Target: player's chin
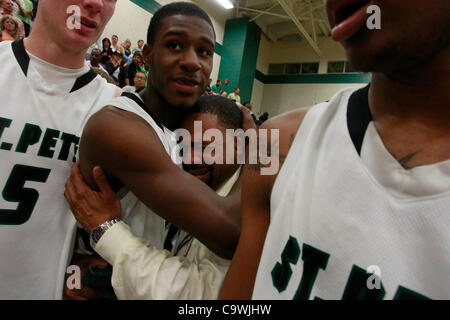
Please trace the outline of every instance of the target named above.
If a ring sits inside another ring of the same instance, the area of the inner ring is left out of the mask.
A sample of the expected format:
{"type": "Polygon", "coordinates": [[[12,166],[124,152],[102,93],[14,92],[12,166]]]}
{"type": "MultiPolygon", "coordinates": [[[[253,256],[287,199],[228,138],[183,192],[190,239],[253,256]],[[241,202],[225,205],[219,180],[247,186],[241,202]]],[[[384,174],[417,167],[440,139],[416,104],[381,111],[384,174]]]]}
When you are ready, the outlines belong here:
{"type": "Polygon", "coordinates": [[[173,97],[169,100],[170,104],[178,108],[183,109],[190,109],[196,102],[200,96],[200,93],[196,94],[188,95],[178,95],[173,97]]]}
{"type": "Polygon", "coordinates": [[[383,70],[386,63],[384,58],[386,49],[381,34],[375,34],[367,30],[360,32],[351,38],[342,43],[343,46],[346,52],[349,64],[358,72],[378,72],[383,70]]]}

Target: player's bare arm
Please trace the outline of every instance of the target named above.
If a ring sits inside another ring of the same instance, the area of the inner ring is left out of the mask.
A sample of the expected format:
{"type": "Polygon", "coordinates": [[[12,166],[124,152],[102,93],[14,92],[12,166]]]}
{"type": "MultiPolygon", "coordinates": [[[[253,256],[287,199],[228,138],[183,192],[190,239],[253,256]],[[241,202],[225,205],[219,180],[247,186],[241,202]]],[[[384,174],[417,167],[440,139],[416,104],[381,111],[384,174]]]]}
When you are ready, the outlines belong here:
{"type": "MultiPolygon", "coordinates": [[[[242,228],[238,245],[230,267],[223,283],[219,299],[249,299],[251,298],[256,275],[267,231],[270,221],[270,199],[272,188],[279,171],[274,175],[261,175],[261,168],[265,166],[261,164],[247,164],[244,169],[243,177],[242,200],[242,228]]],[[[279,142],[269,140],[269,145],[279,145],[280,170],[300,125],[308,109],[298,109],[273,118],[265,122],[260,128],[269,130],[274,129],[280,129],[279,142]]]]}
{"type": "Polygon", "coordinates": [[[91,172],[94,166],[101,166],[108,176],[116,178],[130,190],[146,205],[161,216],[196,237],[218,255],[227,258],[231,258],[238,240],[240,229],[240,222],[237,215],[230,211],[237,208],[225,198],[218,196],[206,185],[182,170],[174,164],[161,144],[157,134],[143,119],[131,113],[111,107],[106,107],[91,117],[84,130],[80,145],[80,166],[87,183],[95,187],[91,172]]]}

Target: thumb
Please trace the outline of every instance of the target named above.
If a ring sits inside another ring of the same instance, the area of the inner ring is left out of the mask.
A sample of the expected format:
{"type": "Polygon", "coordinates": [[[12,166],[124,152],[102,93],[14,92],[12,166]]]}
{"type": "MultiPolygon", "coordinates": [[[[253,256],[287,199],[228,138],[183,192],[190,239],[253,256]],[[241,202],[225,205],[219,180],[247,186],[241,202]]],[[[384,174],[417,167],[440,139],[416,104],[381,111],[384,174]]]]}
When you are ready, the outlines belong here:
{"type": "Polygon", "coordinates": [[[97,166],[96,165],[93,169],[93,177],[95,182],[99,189],[102,193],[112,192],[112,188],[110,186],[105,173],[104,172],[101,167],[97,166]]]}

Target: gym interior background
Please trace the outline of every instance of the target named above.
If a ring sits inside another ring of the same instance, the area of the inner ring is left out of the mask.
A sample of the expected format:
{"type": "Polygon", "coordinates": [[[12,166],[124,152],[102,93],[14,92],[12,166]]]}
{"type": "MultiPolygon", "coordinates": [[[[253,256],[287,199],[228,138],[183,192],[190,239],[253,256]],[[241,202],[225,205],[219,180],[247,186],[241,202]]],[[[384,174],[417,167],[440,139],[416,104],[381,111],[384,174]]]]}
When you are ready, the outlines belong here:
{"type": "MultiPolygon", "coordinates": [[[[370,75],[354,72],[347,63],[344,49],[331,39],[331,32],[322,0],[234,0],[235,8],[227,10],[214,0],[184,0],[197,4],[207,12],[211,18],[216,32],[216,51],[214,55],[214,66],[211,76],[214,85],[217,79],[229,79],[228,93],[232,93],[235,87],[240,87],[241,102],[250,101],[253,107],[253,112],[258,116],[267,111],[270,117],[301,107],[307,107],[329,99],[340,89],[351,86],[363,88],[370,80],[370,75]]],[[[176,1],[172,0],[119,0],[115,13],[101,38],[106,37],[110,38],[114,34],[118,35],[120,43],[129,38],[134,48],[139,39],[146,39],[148,25],[153,13],[161,6],[176,1]]]]}

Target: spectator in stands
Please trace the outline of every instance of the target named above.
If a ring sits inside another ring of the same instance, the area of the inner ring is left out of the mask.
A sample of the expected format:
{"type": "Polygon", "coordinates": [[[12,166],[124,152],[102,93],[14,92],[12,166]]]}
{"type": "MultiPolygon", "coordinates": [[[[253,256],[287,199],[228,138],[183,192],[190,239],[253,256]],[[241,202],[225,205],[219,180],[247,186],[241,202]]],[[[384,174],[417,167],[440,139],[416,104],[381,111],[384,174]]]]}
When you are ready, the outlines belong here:
{"type": "Polygon", "coordinates": [[[228,96],[228,93],[226,91],[222,91],[220,95],[225,98],[229,97],[228,96]]]}
{"type": "Polygon", "coordinates": [[[14,0],[18,7],[19,11],[18,18],[23,22],[24,26],[25,37],[26,36],[28,36],[30,32],[31,28],[31,20],[33,13],[33,3],[29,0],[14,0]]]}
{"type": "Polygon", "coordinates": [[[38,4],[38,0],[31,0],[32,4],[33,2],[32,18],[32,23],[33,23],[36,17],[37,10],[38,4]]]}
{"type": "Polygon", "coordinates": [[[128,86],[134,86],[134,78],[136,74],[138,71],[142,71],[141,67],[143,64],[143,60],[141,52],[137,51],[133,56],[133,61],[128,65],[126,69],[125,80],[125,85],[128,86]]]}
{"type": "Polygon", "coordinates": [[[120,68],[121,66],[122,60],[124,59],[122,55],[118,52],[117,51],[112,53],[110,61],[106,62],[105,69],[108,73],[115,80],[113,81],[119,82],[119,74],[121,70],[120,68]]]}
{"type": "Polygon", "coordinates": [[[264,112],[263,115],[260,116],[259,119],[260,122],[263,123],[267,120],[268,120],[269,117],[268,112],[264,112]]]}
{"type": "Polygon", "coordinates": [[[13,0],[0,0],[0,6],[3,10],[0,13],[0,17],[7,15],[12,16],[14,20],[18,23],[19,27],[19,30],[20,38],[23,38],[25,35],[23,22],[14,14],[14,4],[13,0]]]}
{"type": "Polygon", "coordinates": [[[225,79],[223,84],[222,85],[222,90],[224,91],[231,92],[231,87],[230,83],[228,79],[225,79]]]}
{"type": "Polygon", "coordinates": [[[142,53],[144,44],[144,40],[139,40],[137,43],[138,46],[132,49],[132,52],[133,54],[138,51],[142,53]]]}
{"type": "Polygon", "coordinates": [[[241,101],[241,99],[239,95],[240,91],[240,88],[238,87],[237,86],[234,90],[234,92],[228,95],[228,99],[230,99],[238,103],[242,102],[241,101]]]}
{"type": "Polygon", "coordinates": [[[216,84],[211,87],[213,92],[216,94],[220,94],[222,82],[221,83],[221,79],[217,79],[216,84]]]}
{"type": "Polygon", "coordinates": [[[12,16],[6,15],[0,18],[0,27],[1,41],[11,40],[12,41],[20,40],[20,35],[18,22],[17,22],[12,16]]]}
{"type": "Polygon", "coordinates": [[[118,44],[118,41],[119,39],[117,35],[113,35],[111,39],[112,41],[111,48],[113,52],[119,52],[121,55],[122,57],[124,54],[124,50],[122,46],[118,44]]]}
{"type": "Polygon", "coordinates": [[[87,61],[87,65],[91,67],[94,67],[99,68],[107,72],[101,64],[100,66],[100,63],[102,59],[102,52],[99,50],[101,49],[93,48],[91,52],[89,61],[87,61]]]}
{"type": "Polygon", "coordinates": [[[101,53],[102,57],[100,63],[104,65],[109,61],[113,52],[111,46],[111,40],[110,42],[109,38],[104,38],[102,41],[103,45],[103,49],[101,53]]]}
{"type": "Polygon", "coordinates": [[[256,117],[252,111],[252,106],[249,101],[245,101],[247,102],[244,102],[243,106],[250,110],[250,113],[252,117],[254,122],[255,122],[256,125],[258,122],[256,117]]]}
{"type": "Polygon", "coordinates": [[[131,54],[131,49],[130,51],[131,45],[131,41],[128,39],[127,39],[121,44],[122,50],[123,48],[123,53],[126,59],[128,60],[128,58],[131,54]]]}
{"type": "Polygon", "coordinates": [[[209,92],[210,91],[212,91],[211,85],[212,81],[212,79],[210,78],[207,86],[205,90],[209,92]]]}
{"type": "Polygon", "coordinates": [[[138,93],[144,89],[146,85],[147,81],[147,77],[145,73],[141,71],[137,71],[134,77],[133,81],[134,85],[133,86],[129,85],[123,87],[123,91],[128,92],[134,92],[138,93]]]}

